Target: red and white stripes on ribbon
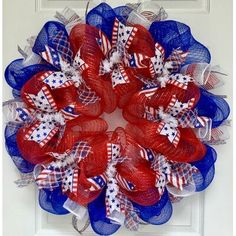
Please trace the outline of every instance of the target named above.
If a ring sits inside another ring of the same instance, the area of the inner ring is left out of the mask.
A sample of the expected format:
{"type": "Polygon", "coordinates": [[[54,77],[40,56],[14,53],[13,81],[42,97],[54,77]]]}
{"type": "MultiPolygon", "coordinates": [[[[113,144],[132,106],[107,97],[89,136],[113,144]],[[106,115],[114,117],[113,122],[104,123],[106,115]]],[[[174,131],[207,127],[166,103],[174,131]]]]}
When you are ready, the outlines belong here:
{"type": "Polygon", "coordinates": [[[124,46],[122,47],[125,48],[127,50],[130,46],[136,34],[138,28],[130,26],[126,26],[123,24],[116,18],[114,22],[114,24],[112,34],[112,47],[119,45],[119,44],[124,46]]]}
{"type": "Polygon", "coordinates": [[[61,69],[61,63],[62,59],[59,53],[52,48],[47,45],[45,45],[45,51],[41,52],[40,54],[43,59],[49,63],[54,66],[58,69],[61,69]]]}
{"type": "Polygon", "coordinates": [[[184,52],[180,49],[176,49],[172,51],[172,52],[166,60],[165,63],[165,68],[167,65],[167,68],[170,73],[177,72],[180,70],[181,66],[185,61],[187,56],[190,53],[188,52],[184,52]]]}
{"type": "Polygon", "coordinates": [[[80,116],[80,114],[79,113],[75,111],[75,107],[74,105],[70,105],[64,108],[60,111],[63,116],[66,122],[67,121],[72,120],[80,116]]]}
{"type": "Polygon", "coordinates": [[[91,185],[89,189],[87,190],[92,191],[96,191],[100,190],[105,186],[107,182],[107,178],[105,174],[103,174],[89,178],[87,178],[87,181],[90,182],[91,185]]]}
{"type": "Polygon", "coordinates": [[[99,39],[98,37],[97,42],[101,50],[106,57],[111,49],[111,44],[109,40],[105,34],[100,30],[99,31],[99,39]]]}
{"type": "Polygon", "coordinates": [[[53,112],[57,111],[57,106],[53,97],[49,89],[45,86],[42,87],[42,88],[36,95],[34,94],[25,93],[25,96],[30,105],[37,110],[40,110],[46,112],[53,112]]]}
{"type": "Polygon", "coordinates": [[[178,128],[171,125],[172,124],[166,123],[162,121],[163,122],[160,122],[157,129],[157,133],[160,135],[166,136],[170,142],[171,143],[175,146],[173,147],[177,147],[177,146],[180,140],[180,132],[178,128]]]}
{"type": "Polygon", "coordinates": [[[128,191],[134,191],[135,189],[135,185],[132,183],[128,181],[119,174],[117,173],[115,177],[120,187],[128,191]]]}
{"type": "Polygon", "coordinates": [[[27,133],[26,132],[25,138],[30,141],[34,141],[36,142],[42,147],[50,141],[54,135],[58,132],[59,128],[52,122],[42,122],[38,121],[33,125],[31,127],[27,133]]]}
{"type": "Polygon", "coordinates": [[[140,147],[140,154],[142,158],[147,160],[148,161],[153,161],[156,155],[156,154],[153,150],[148,148],[143,148],[141,145],[140,147]]]}
{"type": "Polygon", "coordinates": [[[166,112],[170,114],[170,115],[175,117],[180,115],[184,113],[185,111],[190,110],[192,109],[195,101],[195,98],[191,98],[187,103],[183,103],[178,100],[176,96],[177,95],[173,95],[169,104],[166,109],[166,112]]]}
{"type": "Polygon", "coordinates": [[[111,76],[112,82],[112,84],[113,88],[120,84],[125,84],[130,82],[127,74],[123,66],[123,65],[120,64],[116,67],[118,68],[113,69],[111,76]]]}
{"type": "Polygon", "coordinates": [[[112,160],[116,160],[115,159],[120,157],[120,153],[121,147],[119,144],[109,143],[107,143],[107,150],[108,162],[111,162],[112,160]]]}
{"type": "Polygon", "coordinates": [[[50,86],[51,89],[63,88],[71,86],[74,83],[70,80],[68,80],[68,79],[63,72],[59,71],[60,72],[54,71],[56,72],[51,71],[47,71],[40,76],[39,80],[43,81],[45,83],[50,86]]]}
{"type": "Polygon", "coordinates": [[[113,212],[122,213],[120,214],[125,214],[125,207],[122,203],[121,204],[123,195],[118,191],[118,192],[113,188],[114,184],[111,179],[111,183],[109,184],[108,184],[107,188],[105,201],[106,209],[106,216],[109,218],[113,217],[112,218],[114,220],[113,216],[113,212]]]}
{"type": "Polygon", "coordinates": [[[81,73],[87,69],[88,69],[88,66],[85,62],[81,57],[81,49],[79,49],[74,58],[73,63],[73,67],[79,70],[80,72],[81,73]]]}
{"type": "Polygon", "coordinates": [[[138,53],[133,53],[135,54],[131,55],[131,57],[129,61],[131,67],[144,68],[148,67],[146,66],[148,65],[144,64],[144,60],[147,59],[149,59],[149,57],[145,55],[138,53]]]}
{"type": "Polygon", "coordinates": [[[201,86],[205,89],[208,90],[210,90],[220,86],[220,85],[224,83],[219,79],[219,76],[218,78],[217,73],[210,72],[205,84],[201,86]]]}
{"type": "Polygon", "coordinates": [[[155,108],[149,106],[145,106],[145,110],[143,115],[143,119],[144,118],[150,121],[158,121],[160,119],[159,114],[159,109],[155,109],[155,108]]]}
{"type": "Polygon", "coordinates": [[[154,56],[150,58],[149,70],[152,78],[153,78],[157,75],[161,75],[163,71],[164,64],[165,54],[164,48],[158,43],[156,43],[155,46],[155,54],[154,56]]]}
{"type": "Polygon", "coordinates": [[[193,82],[193,78],[187,75],[178,74],[174,74],[169,76],[168,75],[168,79],[167,84],[171,84],[176,86],[182,89],[186,90],[189,82],[193,82]]]}
{"type": "Polygon", "coordinates": [[[91,148],[87,142],[81,141],[76,144],[75,148],[71,152],[59,153],[47,153],[58,160],[52,162],[40,172],[36,178],[36,182],[39,188],[47,188],[52,189],[57,186],[62,185],[62,189],[65,193],[65,191],[69,191],[72,193],[77,194],[79,181],[79,169],[77,169],[77,164],[83,159],[87,157],[90,152],[91,148]]]}
{"type": "Polygon", "coordinates": [[[150,98],[153,96],[158,89],[158,86],[157,86],[148,85],[144,86],[138,94],[141,95],[142,93],[145,97],[150,98]]]}

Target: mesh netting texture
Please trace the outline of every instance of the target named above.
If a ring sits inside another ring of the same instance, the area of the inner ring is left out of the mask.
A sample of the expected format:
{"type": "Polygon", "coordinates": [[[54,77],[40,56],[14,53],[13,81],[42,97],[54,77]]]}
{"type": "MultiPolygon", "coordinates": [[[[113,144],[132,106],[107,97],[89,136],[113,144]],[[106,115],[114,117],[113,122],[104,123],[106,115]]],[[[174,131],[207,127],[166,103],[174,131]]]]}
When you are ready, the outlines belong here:
{"type": "MultiPolygon", "coordinates": [[[[214,179],[217,154],[211,144],[222,143],[227,135],[222,127],[226,122],[230,112],[229,104],[220,96],[214,95],[210,90],[222,83],[210,66],[211,56],[209,50],[193,37],[190,27],[180,22],[165,19],[166,14],[163,8],[152,12],[141,11],[140,5],[130,5],[113,8],[104,2],[87,12],[86,19],[82,19],[72,10],[67,8],[61,13],[57,13],[58,21],[47,21],[36,37],[22,54],[25,57],[10,62],[5,71],[5,78],[12,91],[14,99],[3,103],[6,117],[5,139],[6,149],[22,176],[30,175],[39,190],[38,198],[40,207],[47,212],[57,215],[74,214],[79,220],[88,217],[93,231],[100,235],[113,235],[123,224],[128,230],[137,231],[140,225],[148,224],[159,225],[165,224],[171,217],[174,209],[173,204],[183,198],[206,189],[214,179]],[[103,114],[114,112],[117,108],[122,109],[122,115],[128,123],[125,127],[118,127],[112,131],[108,130],[108,122],[101,118],[103,114]]],[[[24,186],[26,176],[17,182],[24,186]]]]}

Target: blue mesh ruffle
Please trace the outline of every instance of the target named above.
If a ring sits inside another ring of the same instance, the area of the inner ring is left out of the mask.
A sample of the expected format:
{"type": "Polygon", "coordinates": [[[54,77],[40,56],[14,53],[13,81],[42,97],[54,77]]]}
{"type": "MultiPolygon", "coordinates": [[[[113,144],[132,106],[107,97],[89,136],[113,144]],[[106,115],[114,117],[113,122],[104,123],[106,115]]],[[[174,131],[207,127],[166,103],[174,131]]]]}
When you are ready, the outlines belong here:
{"type": "Polygon", "coordinates": [[[62,193],[61,188],[62,187],[58,187],[51,191],[47,189],[43,189],[39,190],[39,204],[42,209],[50,213],[58,215],[64,215],[69,213],[63,206],[68,197],[62,193]]]}
{"type": "Polygon", "coordinates": [[[195,40],[191,33],[190,27],[182,23],[176,21],[170,20],[165,21],[161,21],[153,22],[149,30],[153,37],[155,41],[159,43],[164,47],[167,58],[171,54],[172,50],[179,48],[185,51],[190,51],[186,59],[185,64],[200,63],[210,63],[211,57],[209,50],[199,42],[195,40]]]}
{"type": "Polygon", "coordinates": [[[29,173],[33,171],[34,167],[34,165],[27,161],[23,159],[23,158],[18,148],[16,140],[16,136],[17,132],[20,127],[20,125],[15,123],[8,123],[5,129],[5,143],[7,152],[8,152],[17,168],[18,168],[20,172],[25,173],[29,173]]]}
{"type": "Polygon", "coordinates": [[[40,55],[40,53],[45,51],[45,46],[47,45],[52,48],[54,49],[64,57],[67,61],[67,62],[71,63],[72,57],[72,52],[70,48],[69,37],[64,25],[58,22],[54,21],[50,21],[45,24],[36,38],[34,46],[32,50],[37,54],[40,55]]]}
{"type": "Polygon", "coordinates": [[[42,64],[38,64],[27,66],[25,67],[23,63],[24,60],[22,59],[19,59],[12,61],[7,67],[5,71],[5,77],[6,81],[9,85],[11,87],[14,89],[14,94],[12,95],[16,94],[18,97],[19,92],[23,86],[31,77],[39,72],[53,69],[51,66],[42,64]]]}
{"type": "Polygon", "coordinates": [[[93,229],[95,232],[96,233],[100,235],[110,235],[116,232],[120,227],[120,225],[111,223],[110,218],[109,220],[106,216],[105,197],[105,192],[106,194],[105,188],[102,193],[99,196],[99,197],[92,202],[88,204],[88,209],[91,225],[93,229]]]}
{"type": "Polygon", "coordinates": [[[112,31],[114,23],[115,18],[117,18],[123,23],[125,23],[127,19],[129,14],[132,10],[132,9],[126,6],[122,6],[112,9],[109,5],[105,3],[101,3],[96,7],[91,10],[87,15],[86,20],[87,24],[94,26],[97,28],[102,30],[108,37],[111,41],[112,35],[112,31]]]}
{"type": "Polygon", "coordinates": [[[207,188],[212,181],[214,177],[215,171],[214,164],[217,158],[217,154],[215,150],[211,147],[206,145],[207,152],[203,159],[199,161],[191,163],[191,164],[197,168],[201,172],[195,173],[194,172],[193,177],[196,187],[196,192],[202,191],[207,188]]]}
{"type": "Polygon", "coordinates": [[[151,206],[142,206],[136,203],[133,203],[134,208],[136,209],[138,213],[140,218],[146,222],[151,223],[149,224],[160,225],[166,223],[170,218],[172,214],[172,205],[169,199],[168,193],[166,189],[161,199],[155,204],[151,206]]]}
{"type": "Polygon", "coordinates": [[[200,116],[204,116],[208,117],[212,119],[212,128],[215,128],[219,126],[222,122],[228,118],[230,111],[229,105],[228,104],[224,99],[209,92],[203,89],[200,89],[201,93],[201,96],[196,108],[198,111],[198,115],[200,116]]]}

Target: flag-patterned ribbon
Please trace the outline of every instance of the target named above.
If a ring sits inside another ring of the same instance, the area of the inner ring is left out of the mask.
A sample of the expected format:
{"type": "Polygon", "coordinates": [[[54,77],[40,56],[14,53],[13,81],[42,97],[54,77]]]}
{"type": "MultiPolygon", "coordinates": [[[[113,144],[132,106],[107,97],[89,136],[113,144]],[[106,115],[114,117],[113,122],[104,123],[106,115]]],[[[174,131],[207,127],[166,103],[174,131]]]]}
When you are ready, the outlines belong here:
{"type": "MultiPolygon", "coordinates": [[[[36,121],[31,126],[27,133],[26,132],[25,138],[28,140],[34,141],[40,144],[41,148],[42,147],[51,140],[52,137],[60,130],[61,126],[64,126],[67,121],[77,118],[80,114],[75,111],[75,107],[73,104],[66,107],[58,111],[58,109],[50,90],[44,85],[41,90],[36,94],[32,94],[26,93],[25,96],[30,105],[34,108],[36,115],[35,114],[36,121]]],[[[20,112],[25,112],[24,110],[20,112]]]]}
{"type": "Polygon", "coordinates": [[[171,143],[175,146],[173,147],[177,147],[178,144],[180,140],[180,132],[178,128],[174,125],[171,123],[167,123],[163,121],[161,122],[160,122],[157,129],[157,133],[159,134],[167,137],[170,143],[171,143]]]}
{"type": "Polygon", "coordinates": [[[150,99],[155,93],[158,89],[158,86],[154,84],[147,84],[145,85],[144,85],[139,93],[139,95],[143,95],[147,98],[150,99]]]}
{"type": "Polygon", "coordinates": [[[148,66],[150,73],[151,77],[154,78],[158,76],[164,76],[169,75],[174,72],[178,72],[186,59],[188,52],[184,52],[180,49],[174,49],[167,59],[165,59],[165,51],[163,47],[157,42],[155,45],[155,54],[153,57],[149,57],[145,55],[138,53],[136,53],[130,56],[130,64],[132,67],[143,68],[147,68],[148,66]]]}
{"type": "MultiPolygon", "coordinates": [[[[190,99],[189,101],[185,103],[181,102],[177,99],[176,95],[173,95],[170,102],[165,110],[166,113],[175,118],[178,123],[178,127],[179,126],[183,128],[191,128],[196,129],[196,133],[198,137],[199,138],[206,141],[209,141],[211,136],[211,132],[212,122],[210,118],[202,116],[198,116],[196,109],[192,110],[194,105],[195,99],[195,98],[190,99]]],[[[143,118],[147,119],[147,120],[155,122],[159,122],[162,120],[159,114],[160,110],[153,107],[147,106],[145,106],[145,110],[143,116],[143,118]]],[[[169,140],[175,145],[176,144],[177,146],[176,142],[172,141],[172,137],[174,137],[174,131],[172,136],[171,137],[170,131],[170,127],[167,127],[168,125],[164,127],[163,123],[159,125],[159,129],[158,132],[162,129],[162,134],[168,136],[169,140]],[[162,128],[163,128],[165,129],[163,131],[162,128]]],[[[176,141],[178,142],[178,134],[176,137],[176,141]]]]}
{"type": "Polygon", "coordinates": [[[125,69],[125,67],[129,65],[129,57],[127,52],[134,38],[137,31],[137,27],[127,26],[123,25],[116,17],[114,24],[112,34],[112,40],[111,44],[105,34],[103,34],[100,30],[99,34],[99,38],[97,40],[99,46],[105,57],[105,60],[102,61],[100,67],[100,74],[110,73],[111,75],[112,84],[113,88],[120,84],[124,84],[129,83],[129,79],[125,69]]]}
{"type": "Polygon", "coordinates": [[[188,102],[184,103],[178,100],[176,96],[177,95],[173,95],[170,102],[165,111],[166,112],[170,114],[171,116],[175,117],[179,116],[185,112],[185,111],[190,110],[192,109],[195,101],[195,98],[190,99],[188,102]]]}
{"type": "Polygon", "coordinates": [[[78,163],[89,155],[91,148],[87,142],[81,141],[77,143],[72,151],[68,151],[64,153],[47,153],[52,156],[57,160],[52,162],[47,166],[36,165],[35,170],[34,169],[36,182],[40,189],[45,188],[52,189],[61,185],[64,192],[69,191],[75,194],[77,193],[78,180],[79,170],[77,169],[78,163]]]}
{"type": "Polygon", "coordinates": [[[4,102],[3,105],[3,113],[6,118],[7,121],[10,122],[15,122],[19,123],[26,122],[32,120],[32,117],[33,109],[31,109],[27,108],[25,103],[23,101],[19,100],[9,100],[11,101],[4,102]]]}
{"type": "Polygon", "coordinates": [[[168,161],[163,155],[155,153],[153,150],[141,147],[140,149],[140,153],[141,157],[151,162],[151,168],[155,171],[156,175],[156,181],[155,185],[157,188],[161,196],[164,193],[165,187],[169,184],[182,191],[186,185],[193,183],[193,173],[199,172],[198,171],[198,170],[190,164],[186,163],[179,163],[171,161],[168,161]]]}
{"type": "Polygon", "coordinates": [[[120,153],[121,147],[119,144],[107,143],[107,152],[109,161],[108,166],[106,173],[107,179],[107,187],[105,200],[106,206],[106,213],[107,217],[119,224],[125,223],[126,227],[132,230],[137,230],[140,220],[137,214],[134,210],[132,203],[128,200],[120,190],[120,187],[125,189],[129,191],[135,191],[135,186],[131,183],[127,181],[123,178],[117,173],[115,165],[122,160],[120,153]]]}
{"type": "Polygon", "coordinates": [[[59,70],[60,71],[48,71],[42,74],[40,78],[40,80],[49,85],[51,89],[53,89],[67,87],[73,84],[77,87],[79,87],[83,81],[82,80],[81,73],[86,70],[89,66],[82,60],[80,51],[79,49],[73,60],[71,64],[69,62],[68,64],[68,59],[64,59],[70,56],[69,51],[67,54],[64,50],[65,55],[61,54],[63,49],[62,48],[58,46],[58,51],[47,45],[45,47],[45,51],[42,52],[41,55],[42,58],[59,70]]]}

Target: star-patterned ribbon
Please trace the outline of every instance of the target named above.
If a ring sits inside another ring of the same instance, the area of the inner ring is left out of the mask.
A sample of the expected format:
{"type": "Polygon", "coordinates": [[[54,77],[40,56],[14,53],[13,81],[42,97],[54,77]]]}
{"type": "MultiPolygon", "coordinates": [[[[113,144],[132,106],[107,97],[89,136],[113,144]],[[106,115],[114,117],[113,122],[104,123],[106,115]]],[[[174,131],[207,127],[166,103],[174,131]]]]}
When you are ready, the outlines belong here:
{"type": "Polygon", "coordinates": [[[106,59],[102,61],[100,67],[100,74],[104,74],[109,73],[111,74],[112,85],[114,89],[118,84],[124,84],[129,83],[129,79],[125,69],[125,67],[129,65],[129,57],[127,52],[134,38],[137,31],[137,27],[127,26],[123,25],[116,17],[114,24],[112,34],[112,42],[110,43],[106,36],[100,31],[99,34],[99,39],[97,39],[98,44],[106,59]]]}
{"type": "MultiPolygon", "coordinates": [[[[105,187],[106,184],[108,184],[108,180],[109,180],[107,173],[106,172],[97,176],[92,176],[94,177],[87,178],[88,183],[92,184],[91,185],[87,190],[88,191],[96,191],[100,190],[105,187]]],[[[121,145],[117,144],[108,143],[107,146],[108,166],[112,164],[113,165],[114,165],[118,162],[122,161],[122,158],[120,158],[120,146],[121,145]]],[[[118,183],[119,187],[126,189],[128,191],[135,191],[135,185],[128,181],[116,172],[114,176],[116,182],[118,183]]]]}
{"type": "Polygon", "coordinates": [[[190,110],[192,109],[195,101],[195,98],[191,98],[188,102],[184,103],[178,100],[176,96],[177,95],[173,95],[170,102],[165,111],[166,112],[170,114],[171,116],[175,117],[179,116],[185,112],[185,111],[190,110]]]}
{"type": "Polygon", "coordinates": [[[107,187],[105,200],[106,208],[106,213],[107,217],[117,222],[122,223],[124,222],[125,217],[124,212],[125,214],[125,210],[123,204],[121,204],[121,192],[120,194],[118,183],[115,177],[117,173],[115,165],[116,165],[121,158],[120,154],[120,150],[121,146],[118,144],[108,143],[107,146],[108,162],[108,166],[106,171],[106,175],[108,179],[107,182],[107,187]]]}
{"type": "Polygon", "coordinates": [[[53,89],[67,87],[73,84],[77,87],[81,86],[82,81],[82,77],[81,76],[82,72],[88,68],[88,65],[82,60],[80,51],[79,49],[73,60],[71,64],[67,61],[65,60],[65,56],[63,57],[60,52],[47,45],[45,47],[45,51],[41,52],[41,57],[49,63],[59,70],[60,71],[48,71],[43,74],[40,78],[43,82],[49,85],[51,89],[53,89]]]}
{"type": "MultiPolygon", "coordinates": [[[[176,95],[173,95],[170,102],[165,110],[165,112],[174,118],[175,118],[178,123],[178,127],[179,126],[183,128],[191,128],[198,129],[197,131],[197,135],[200,139],[209,140],[210,136],[211,128],[211,124],[212,122],[210,118],[202,116],[198,116],[196,110],[192,110],[194,105],[195,99],[195,98],[190,99],[189,101],[185,103],[181,102],[177,99],[176,95]]],[[[147,119],[147,120],[155,122],[158,122],[162,121],[162,120],[159,114],[160,110],[149,106],[145,106],[145,110],[143,116],[143,118],[147,119]]],[[[163,123],[161,123],[158,132],[163,135],[166,135],[169,139],[174,145],[178,144],[173,141],[172,137],[175,137],[176,133],[172,132],[172,136],[170,131],[172,130],[169,126],[171,125],[166,125],[163,123]]],[[[178,142],[178,134],[176,137],[176,141],[178,142]]]]}
{"type": "Polygon", "coordinates": [[[26,139],[37,142],[42,147],[51,140],[51,139],[67,121],[77,118],[80,115],[75,111],[75,107],[73,104],[68,106],[64,108],[59,111],[50,90],[44,85],[41,90],[36,94],[28,94],[30,93],[25,94],[27,100],[30,104],[35,110],[36,114],[36,119],[37,121],[33,123],[28,131],[25,136],[26,139]]]}
{"type": "Polygon", "coordinates": [[[180,132],[178,128],[174,125],[171,123],[167,123],[163,121],[161,122],[160,122],[157,129],[157,133],[163,136],[166,136],[170,142],[171,143],[175,146],[173,147],[177,147],[177,146],[180,140],[180,132]]]}

